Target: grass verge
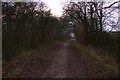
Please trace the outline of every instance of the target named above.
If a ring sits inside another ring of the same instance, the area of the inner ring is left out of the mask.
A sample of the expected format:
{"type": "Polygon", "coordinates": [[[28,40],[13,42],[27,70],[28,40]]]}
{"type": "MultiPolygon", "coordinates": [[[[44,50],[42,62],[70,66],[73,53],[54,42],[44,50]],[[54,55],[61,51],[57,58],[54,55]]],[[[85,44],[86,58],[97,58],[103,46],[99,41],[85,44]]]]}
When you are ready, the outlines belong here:
{"type": "Polygon", "coordinates": [[[7,62],[3,62],[2,67],[3,67],[2,70],[2,77],[5,78],[13,78],[17,77],[27,64],[37,64],[37,61],[38,63],[42,55],[52,47],[55,45],[61,43],[59,42],[55,42],[57,43],[49,44],[41,44],[39,48],[38,46],[38,48],[26,51],[23,51],[18,55],[12,58],[11,61],[7,62]]]}
{"type": "Polygon", "coordinates": [[[92,46],[86,46],[82,44],[76,42],[75,45],[78,49],[82,51],[82,53],[81,53],[84,57],[86,61],[86,65],[89,70],[88,71],[91,75],[91,77],[98,78],[118,78],[118,70],[119,72],[118,67],[118,63],[115,59],[108,55],[102,55],[107,53],[104,53],[106,52],[100,50],[100,49],[95,48],[92,46]]]}

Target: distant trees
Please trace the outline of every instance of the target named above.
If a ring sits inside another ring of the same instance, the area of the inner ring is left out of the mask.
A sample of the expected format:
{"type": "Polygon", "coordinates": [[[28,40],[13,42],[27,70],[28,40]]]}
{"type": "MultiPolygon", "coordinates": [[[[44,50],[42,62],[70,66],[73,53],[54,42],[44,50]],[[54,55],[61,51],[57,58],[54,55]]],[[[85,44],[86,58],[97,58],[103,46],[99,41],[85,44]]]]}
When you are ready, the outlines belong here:
{"type": "MultiPolygon", "coordinates": [[[[81,2],[77,1],[79,2],[71,2],[64,7],[64,16],[68,16],[69,17],[69,21],[73,23],[75,28],[75,26],[78,22],[79,23],[84,26],[84,27],[83,31],[84,29],[85,38],[84,36],[85,40],[85,43],[88,44],[92,44],[96,45],[103,44],[109,44],[108,40],[109,42],[110,40],[110,36],[105,29],[106,29],[106,24],[108,27],[108,22],[112,30],[113,28],[117,29],[118,27],[118,22],[115,22],[115,20],[110,20],[113,19],[113,14],[114,16],[113,12],[117,11],[119,9],[118,6],[114,6],[114,4],[118,3],[119,1],[114,2],[111,4],[110,4],[107,6],[103,5],[105,4],[105,1],[98,1],[92,2],[94,1],[88,2],[81,2]]],[[[80,35],[76,35],[76,39],[77,37],[78,36],[80,35]]]]}
{"type": "Polygon", "coordinates": [[[58,40],[62,40],[64,39],[64,35],[63,33],[64,29],[62,23],[61,25],[62,21],[61,20],[53,16],[52,15],[50,11],[51,10],[46,10],[46,6],[43,2],[39,2],[39,4],[36,2],[2,2],[2,33],[3,31],[2,38],[2,47],[3,59],[7,59],[8,61],[12,57],[16,55],[22,51],[23,50],[31,49],[32,48],[36,48],[40,46],[42,44],[46,43],[50,43],[54,42],[58,40]]]}

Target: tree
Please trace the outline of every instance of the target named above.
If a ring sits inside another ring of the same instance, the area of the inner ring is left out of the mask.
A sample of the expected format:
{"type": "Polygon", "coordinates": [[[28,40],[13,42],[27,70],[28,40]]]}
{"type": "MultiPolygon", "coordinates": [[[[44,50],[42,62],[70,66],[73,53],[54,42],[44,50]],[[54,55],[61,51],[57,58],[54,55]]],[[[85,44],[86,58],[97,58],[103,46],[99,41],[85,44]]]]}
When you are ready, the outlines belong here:
{"type": "Polygon", "coordinates": [[[63,39],[63,30],[64,30],[62,26],[64,26],[65,25],[61,25],[61,20],[53,16],[52,15],[50,10],[46,10],[47,7],[46,6],[43,2],[39,2],[39,6],[37,2],[3,2],[2,5],[2,16],[3,23],[2,21],[3,26],[2,30],[3,32],[2,39],[3,49],[2,47],[3,58],[7,58],[5,59],[9,60],[14,56],[20,53],[22,52],[20,51],[26,50],[33,49],[38,47],[42,45],[40,44],[51,43],[63,39]]]}
{"type": "MultiPolygon", "coordinates": [[[[74,25],[78,23],[79,23],[83,24],[84,28],[85,38],[85,43],[95,44],[99,44],[97,43],[101,44],[102,40],[101,42],[100,39],[104,39],[104,36],[102,35],[106,34],[105,29],[106,25],[104,21],[106,21],[106,20],[110,22],[110,24],[112,24],[115,22],[112,20],[110,20],[112,16],[110,13],[105,13],[108,12],[111,7],[115,4],[119,2],[119,1],[113,3],[106,7],[106,5],[104,8],[105,1],[99,2],[101,1],[89,2],[81,2],[77,1],[79,2],[70,2],[69,5],[68,3],[64,9],[64,15],[69,16],[70,20],[72,20],[72,21],[74,25]],[[111,17],[106,17],[109,15],[111,17]]],[[[114,11],[113,8],[112,10],[114,11]]]]}

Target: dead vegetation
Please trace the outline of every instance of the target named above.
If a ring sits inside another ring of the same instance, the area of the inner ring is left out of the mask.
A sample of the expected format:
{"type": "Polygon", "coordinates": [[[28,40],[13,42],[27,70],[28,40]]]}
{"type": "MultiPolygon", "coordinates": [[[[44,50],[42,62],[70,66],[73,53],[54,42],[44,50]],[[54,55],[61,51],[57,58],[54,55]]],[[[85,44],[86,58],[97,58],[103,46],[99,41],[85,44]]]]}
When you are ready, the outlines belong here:
{"type": "Polygon", "coordinates": [[[118,76],[118,70],[119,72],[118,67],[118,62],[112,57],[108,55],[104,51],[102,51],[99,49],[95,48],[92,46],[86,46],[82,44],[78,43],[80,44],[76,43],[75,46],[80,50],[82,50],[82,53],[84,57],[86,60],[86,65],[89,69],[88,72],[92,73],[90,74],[95,76],[93,77],[99,78],[97,77],[105,78],[117,78],[118,76]],[[102,54],[106,54],[104,55],[102,54]]]}

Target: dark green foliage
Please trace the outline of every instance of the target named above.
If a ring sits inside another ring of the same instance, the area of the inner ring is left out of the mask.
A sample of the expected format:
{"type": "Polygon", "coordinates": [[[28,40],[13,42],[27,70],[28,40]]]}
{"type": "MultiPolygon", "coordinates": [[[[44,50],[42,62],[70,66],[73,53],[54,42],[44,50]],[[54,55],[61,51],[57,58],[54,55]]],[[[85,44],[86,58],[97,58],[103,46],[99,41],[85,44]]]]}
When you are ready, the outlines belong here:
{"type": "Polygon", "coordinates": [[[58,40],[62,40],[63,38],[63,25],[59,24],[62,22],[55,17],[51,16],[50,10],[48,11],[44,10],[44,6],[46,6],[41,2],[43,4],[39,4],[39,6],[40,6],[38,10],[35,10],[37,3],[33,2],[17,2],[13,3],[3,2],[2,5],[2,28],[3,33],[2,38],[2,47],[3,59],[9,60],[14,56],[21,52],[22,50],[26,50],[33,49],[38,47],[42,44],[46,43],[50,43],[54,42],[58,40]]]}

